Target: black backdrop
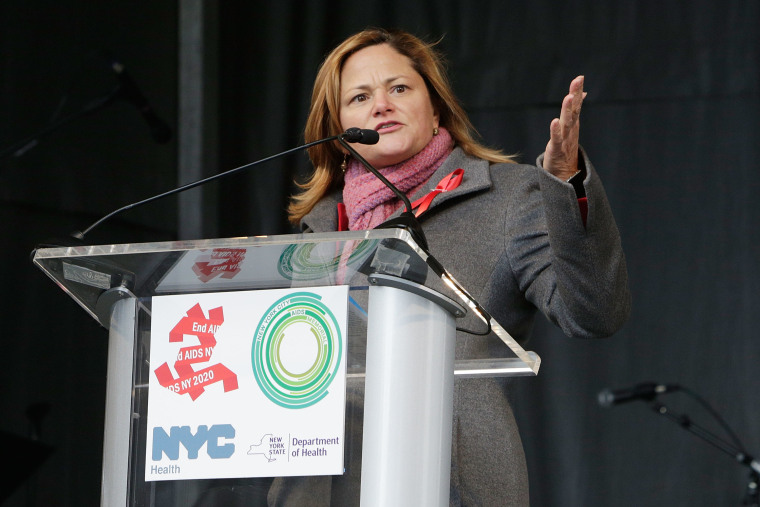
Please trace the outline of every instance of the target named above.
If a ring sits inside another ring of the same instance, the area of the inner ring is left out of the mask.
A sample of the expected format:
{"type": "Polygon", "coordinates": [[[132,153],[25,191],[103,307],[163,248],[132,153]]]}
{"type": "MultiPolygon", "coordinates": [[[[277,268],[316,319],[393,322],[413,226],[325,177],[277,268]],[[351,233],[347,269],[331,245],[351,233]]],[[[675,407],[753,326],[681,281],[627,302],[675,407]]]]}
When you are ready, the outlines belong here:
{"type": "MultiPolygon", "coordinates": [[[[320,57],[343,37],[368,25],[402,27],[433,40],[443,36],[440,47],[448,54],[453,84],[485,141],[531,161],[543,150],[551,121],[572,77],[584,73],[589,96],[583,110],[581,141],[604,180],[623,237],[634,300],[633,318],[609,340],[589,342],[567,339],[541,319],[529,347],[544,359],[539,377],[519,379],[515,404],[530,468],[533,506],[740,505],[748,472],[725,455],[638,403],[603,409],[595,401],[599,390],[650,381],[681,384],[702,395],[734,428],[750,452],[760,453],[759,289],[758,253],[760,110],[760,3],[752,0],[674,2],[519,1],[251,2],[228,0],[218,4],[219,125],[219,168],[229,168],[299,144],[311,85],[320,57]]],[[[106,333],[29,263],[28,254],[37,242],[85,226],[112,209],[171,187],[177,179],[177,144],[155,145],[136,112],[121,102],[58,131],[21,158],[0,161],[0,225],[2,233],[2,307],[1,431],[29,435],[28,407],[48,407],[39,438],[56,449],[10,497],[7,505],[94,505],[98,501],[105,376],[106,333]]],[[[98,52],[107,49],[121,57],[162,116],[177,121],[178,4],[168,2],[0,1],[0,148],[28,135],[113,87],[113,76],[99,62],[98,52]]],[[[307,170],[306,158],[296,156],[211,187],[218,197],[220,236],[288,232],[283,210],[294,179],[307,170]]],[[[95,242],[149,241],[176,237],[176,200],[169,199],[117,219],[91,239],[95,242]]],[[[705,411],[685,394],[662,397],[673,409],[722,434],[705,411]]],[[[21,457],[4,446],[3,462],[21,464],[21,457]]]]}

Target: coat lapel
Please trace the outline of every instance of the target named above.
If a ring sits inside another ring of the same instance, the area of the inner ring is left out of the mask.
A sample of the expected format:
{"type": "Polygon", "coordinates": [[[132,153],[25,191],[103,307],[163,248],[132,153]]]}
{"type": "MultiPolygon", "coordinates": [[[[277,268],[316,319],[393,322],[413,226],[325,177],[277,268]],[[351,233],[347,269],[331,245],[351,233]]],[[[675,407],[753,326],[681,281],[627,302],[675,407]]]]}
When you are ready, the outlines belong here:
{"type": "MultiPolygon", "coordinates": [[[[489,189],[492,185],[488,161],[469,157],[460,148],[456,148],[442,165],[431,177],[421,190],[409,200],[413,201],[426,195],[434,189],[443,178],[459,168],[464,170],[463,180],[458,187],[448,192],[441,193],[435,197],[426,213],[449,200],[455,198],[489,189]]],[[[400,211],[392,215],[397,217],[400,211]]]]}

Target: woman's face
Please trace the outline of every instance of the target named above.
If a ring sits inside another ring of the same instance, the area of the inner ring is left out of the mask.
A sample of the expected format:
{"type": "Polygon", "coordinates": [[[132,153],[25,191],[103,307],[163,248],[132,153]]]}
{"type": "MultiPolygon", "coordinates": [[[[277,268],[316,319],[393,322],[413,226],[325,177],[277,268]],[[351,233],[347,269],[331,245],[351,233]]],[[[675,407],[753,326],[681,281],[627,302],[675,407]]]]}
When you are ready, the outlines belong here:
{"type": "Polygon", "coordinates": [[[377,130],[380,135],[380,141],[374,145],[354,145],[355,149],[374,167],[379,168],[397,164],[412,157],[424,148],[432,138],[434,128],[438,127],[439,116],[434,110],[423,78],[414,70],[409,59],[385,43],[360,49],[345,61],[341,74],[340,103],[340,122],[344,130],[353,127],[377,130]]]}

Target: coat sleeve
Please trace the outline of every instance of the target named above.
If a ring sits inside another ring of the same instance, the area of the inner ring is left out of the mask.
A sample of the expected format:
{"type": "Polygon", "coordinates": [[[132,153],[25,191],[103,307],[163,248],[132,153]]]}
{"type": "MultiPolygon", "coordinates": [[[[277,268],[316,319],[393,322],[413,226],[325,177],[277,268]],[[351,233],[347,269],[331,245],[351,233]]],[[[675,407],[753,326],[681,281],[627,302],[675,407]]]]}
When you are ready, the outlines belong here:
{"type": "Polygon", "coordinates": [[[627,270],[619,233],[601,181],[585,153],[581,153],[586,172],[584,186],[588,200],[588,215],[584,226],[575,191],[571,185],[558,179],[541,168],[541,156],[532,176],[528,178],[507,210],[506,225],[507,248],[512,270],[526,298],[569,336],[587,338],[599,338],[609,336],[620,329],[630,315],[631,299],[628,287],[627,270]]]}

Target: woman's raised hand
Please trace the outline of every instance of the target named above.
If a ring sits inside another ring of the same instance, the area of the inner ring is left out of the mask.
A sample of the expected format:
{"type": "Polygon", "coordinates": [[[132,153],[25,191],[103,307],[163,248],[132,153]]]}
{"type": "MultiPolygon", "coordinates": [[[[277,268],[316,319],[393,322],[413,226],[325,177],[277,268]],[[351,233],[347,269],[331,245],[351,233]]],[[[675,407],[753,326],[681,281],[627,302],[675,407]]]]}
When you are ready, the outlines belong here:
{"type": "Polygon", "coordinates": [[[578,171],[579,133],[580,124],[579,119],[582,103],[587,94],[583,90],[584,76],[578,76],[571,82],[568,95],[563,100],[559,119],[555,118],[550,125],[550,139],[546,147],[543,164],[544,168],[559,179],[567,180],[578,171]]]}

